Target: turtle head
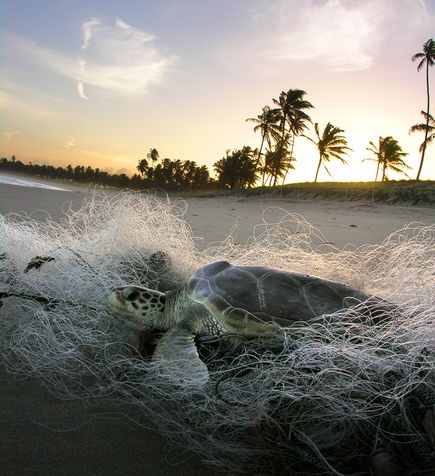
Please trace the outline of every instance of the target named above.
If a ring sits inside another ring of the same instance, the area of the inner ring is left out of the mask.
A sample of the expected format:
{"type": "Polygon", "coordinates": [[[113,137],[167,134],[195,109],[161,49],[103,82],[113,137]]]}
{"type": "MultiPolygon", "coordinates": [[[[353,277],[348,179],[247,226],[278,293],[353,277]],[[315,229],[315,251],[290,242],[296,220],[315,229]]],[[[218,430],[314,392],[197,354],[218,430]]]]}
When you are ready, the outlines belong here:
{"type": "Polygon", "coordinates": [[[113,314],[123,317],[143,328],[163,328],[165,305],[165,294],[156,290],[134,286],[124,286],[115,289],[109,296],[109,303],[113,314]]]}

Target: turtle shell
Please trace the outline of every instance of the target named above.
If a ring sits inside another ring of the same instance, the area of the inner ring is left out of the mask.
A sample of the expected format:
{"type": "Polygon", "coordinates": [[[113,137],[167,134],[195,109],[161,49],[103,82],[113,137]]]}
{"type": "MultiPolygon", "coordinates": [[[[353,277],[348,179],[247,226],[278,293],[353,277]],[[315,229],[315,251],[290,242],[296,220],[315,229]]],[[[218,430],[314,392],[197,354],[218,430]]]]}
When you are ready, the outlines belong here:
{"type": "Polygon", "coordinates": [[[258,266],[235,266],[225,261],[218,261],[200,268],[192,275],[187,284],[188,296],[194,301],[203,304],[208,310],[227,330],[253,336],[261,334],[270,327],[286,327],[297,321],[307,322],[326,314],[331,314],[339,310],[369,300],[371,296],[345,285],[313,276],[289,272],[258,266]]]}

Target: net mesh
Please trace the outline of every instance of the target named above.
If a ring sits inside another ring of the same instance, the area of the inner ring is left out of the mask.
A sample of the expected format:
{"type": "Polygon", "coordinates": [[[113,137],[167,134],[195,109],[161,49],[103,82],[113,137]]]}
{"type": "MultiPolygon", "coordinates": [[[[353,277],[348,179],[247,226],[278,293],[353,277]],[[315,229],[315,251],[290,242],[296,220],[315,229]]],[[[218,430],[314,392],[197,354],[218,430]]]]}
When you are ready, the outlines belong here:
{"type": "Polygon", "coordinates": [[[235,244],[233,233],[224,241],[201,247],[183,218],[187,205],[182,201],[169,202],[145,195],[125,193],[113,196],[94,194],[78,211],[68,210],[60,224],[48,219],[43,223],[15,214],[0,219],[0,291],[2,299],[0,326],[1,353],[8,370],[17,377],[36,376],[54,393],[64,399],[111,395],[132,402],[166,437],[175,439],[180,450],[172,459],[182,458],[183,447],[197,452],[203,460],[231,473],[274,474],[305,474],[312,473],[348,474],[368,467],[371,453],[378,447],[399,454],[406,470],[418,474],[435,466],[434,453],[423,418],[424,412],[435,407],[435,328],[434,323],[435,227],[411,225],[393,234],[381,244],[338,250],[330,245],[314,247],[311,242],[322,234],[299,215],[283,212],[280,221],[268,221],[268,210],[246,244],[235,244]],[[258,265],[320,276],[349,285],[399,305],[386,311],[389,319],[378,327],[355,321],[356,309],[341,310],[323,323],[284,330],[279,338],[230,346],[219,340],[199,343],[199,351],[209,370],[210,380],[204,386],[175,386],[155,369],[153,361],[133,355],[130,341],[132,330],[112,316],[108,308],[108,294],[118,286],[130,284],[165,290],[177,288],[200,266],[223,258],[235,264],[258,265]]]}

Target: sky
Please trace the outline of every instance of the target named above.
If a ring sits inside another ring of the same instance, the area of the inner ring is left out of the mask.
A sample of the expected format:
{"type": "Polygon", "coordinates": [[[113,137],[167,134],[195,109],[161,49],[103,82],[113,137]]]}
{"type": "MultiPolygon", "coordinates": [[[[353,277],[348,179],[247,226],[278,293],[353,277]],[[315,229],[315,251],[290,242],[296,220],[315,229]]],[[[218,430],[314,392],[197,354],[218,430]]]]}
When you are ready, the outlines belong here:
{"type": "MultiPolygon", "coordinates": [[[[122,0],[0,0],[1,77],[0,86],[1,119],[0,123],[1,157],[15,155],[20,161],[60,165],[90,165],[112,172],[133,173],[139,160],[145,157],[150,148],[157,148],[162,158],[193,160],[212,169],[213,164],[225,155],[226,150],[245,146],[260,147],[261,137],[245,119],[256,116],[284,90],[302,89],[314,107],[309,113],[322,131],[328,122],[343,129],[352,149],[346,165],[330,162],[331,179],[323,168],[319,181],[373,180],[375,173],[375,162],[361,161],[371,155],[366,150],[370,141],[377,143],[379,136],[394,136],[408,155],[404,161],[413,168],[408,174],[415,179],[420,159],[418,149],[423,139],[422,134],[408,135],[409,126],[422,121],[420,111],[426,107],[425,72],[417,69],[411,58],[429,38],[435,38],[435,0],[122,0]]],[[[298,137],[295,144],[296,170],[289,172],[287,182],[313,181],[318,160],[316,149],[306,138],[298,137]]],[[[421,178],[435,180],[435,144],[427,149],[421,178]]],[[[435,71],[433,67],[431,83],[433,91],[435,71]]],[[[306,134],[314,137],[313,125],[306,134]]],[[[396,179],[401,177],[390,173],[389,178],[396,179]]]]}

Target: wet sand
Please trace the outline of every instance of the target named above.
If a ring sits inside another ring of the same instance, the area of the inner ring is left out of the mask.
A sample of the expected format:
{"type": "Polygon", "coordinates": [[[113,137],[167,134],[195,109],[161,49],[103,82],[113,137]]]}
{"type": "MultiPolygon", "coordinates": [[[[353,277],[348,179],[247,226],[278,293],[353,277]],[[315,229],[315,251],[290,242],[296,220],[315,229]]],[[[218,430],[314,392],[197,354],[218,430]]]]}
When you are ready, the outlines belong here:
{"type": "MultiPolygon", "coordinates": [[[[36,379],[28,378],[19,382],[5,370],[0,362],[0,475],[5,476],[50,476],[54,475],[71,476],[84,475],[95,476],[143,475],[156,476],[212,476],[216,473],[201,463],[196,455],[184,454],[179,465],[175,457],[170,458],[172,446],[160,435],[145,426],[152,427],[152,422],[146,421],[136,408],[117,399],[102,398],[91,401],[63,401],[53,396],[36,379]]],[[[23,212],[41,221],[49,217],[59,221],[63,216],[62,208],[67,203],[77,210],[88,191],[83,187],[71,187],[74,191],[66,192],[0,184],[0,214],[23,212]]]]}
{"type": "MultiPolygon", "coordinates": [[[[34,379],[17,381],[2,369],[0,373],[0,474],[5,475],[78,475],[194,475],[215,474],[193,455],[186,455],[181,464],[175,465],[168,461],[170,448],[161,436],[134,423],[141,418],[136,409],[117,400],[101,399],[90,402],[82,401],[62,401],[54,397],[34,379]]],[[[356,202],[267,200],[222,197],[218,198],[186,198],[187,210],[186,219],[199,246],[226,238],[232,229],[235,243],[244,243],[254,233],[260,233],[265,227],[256,226],[264,220],[270,223],[277,222],[288,212],[300,214],[323,233],[323,237],[318,238],[313,242],[313,246],[329,243],[338,248],[381,242],[391,233],[412,222],[432,225],[435,221],[434,209],[428,208],[393,206],[356,202]]],[[[66,204],[77,210],[89,192],[86,187],[67,186],[71,191],[59,191],[0,184],[0,213],[24,213],[42,221],[48,218],[61,220],[66,204]]]]}

